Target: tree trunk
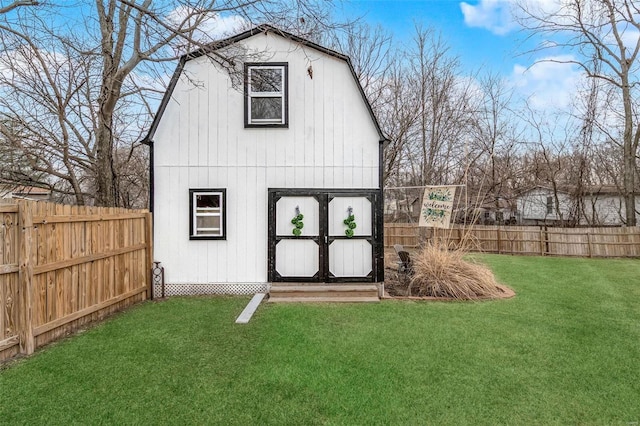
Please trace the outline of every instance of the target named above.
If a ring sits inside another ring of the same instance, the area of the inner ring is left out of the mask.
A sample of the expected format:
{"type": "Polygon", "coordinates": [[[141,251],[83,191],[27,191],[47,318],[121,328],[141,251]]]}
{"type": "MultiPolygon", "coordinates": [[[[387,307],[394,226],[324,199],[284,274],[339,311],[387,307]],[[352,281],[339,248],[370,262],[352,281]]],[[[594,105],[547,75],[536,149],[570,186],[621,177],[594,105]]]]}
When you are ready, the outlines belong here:
{"type": "Polygon", "coordinates": [[[114,147],[113,122],[113,115],[116,103],[121,94],[122,83],[116,76],[115,67],[109,66],[105,66],[101,92],[97,102],[100,107],[98,115],[98,123],[96,133],[96,164],[95,168],[96,188],[96,206],[113,207],[118,206],[118,198],[116,188],[116,175],[114,165],[113,151],[114,147]],[[114,70],[112,74],[109,70],[114,70]]]}
{"type": "Polygon", "coordinates": [[[624,153],[624,194],[625,206],[626,226],[636,226],[635,203],[635,192],[634,194],[635,183],[636,158],[632,148],[632,144],[626,140],[626,132],[625,130],[624,153]]]}
{"type": "Polygon", "coordinates": [[[625,204],[626,226],[636,226],[635,205],[635,184],[636,162],[636,154],[633,141],[633,126],[632,103],[628,78],[628,67],[624,63],[622,66],[622,91],[625,117],[624,118],[623,151],[623,188],[625,204]]]}
{"type": "Polygon", "coordinates": [[[111,154],[113,150],[112,132],[111,128],[112,122],[112,118],[109,113],[107,118],[101,115],[99,127],[96,136],[96,153],[95,176],[96,189],[95,198],[95,202],[97,206],[109,207],[116,206],[116,198],[115,193],[113,163],[111,154]]]}

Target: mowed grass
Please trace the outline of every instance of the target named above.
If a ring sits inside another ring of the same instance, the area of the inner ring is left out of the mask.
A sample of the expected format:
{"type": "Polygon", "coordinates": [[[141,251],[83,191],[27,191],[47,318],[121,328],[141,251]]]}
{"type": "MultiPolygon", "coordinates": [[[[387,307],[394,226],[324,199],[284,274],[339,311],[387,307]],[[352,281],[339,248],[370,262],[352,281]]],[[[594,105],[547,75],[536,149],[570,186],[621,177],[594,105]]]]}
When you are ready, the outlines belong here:
{"type": "Polygon", "coordinates": [[[494,256],[480,256],[495,272],[499,281],[512,287],[518,294],[514,299],[485,302],[423,302],[385,301],[379,304],[262,305],[248,325],[233,324],[249,298],[173,298],[168,301],[141,305],[77,336],[67,339],[0,371],[0,424],[346,424],[612,424],[627,425],[640,423],[640,262],[636,260],[603,260],[494,256]]]}

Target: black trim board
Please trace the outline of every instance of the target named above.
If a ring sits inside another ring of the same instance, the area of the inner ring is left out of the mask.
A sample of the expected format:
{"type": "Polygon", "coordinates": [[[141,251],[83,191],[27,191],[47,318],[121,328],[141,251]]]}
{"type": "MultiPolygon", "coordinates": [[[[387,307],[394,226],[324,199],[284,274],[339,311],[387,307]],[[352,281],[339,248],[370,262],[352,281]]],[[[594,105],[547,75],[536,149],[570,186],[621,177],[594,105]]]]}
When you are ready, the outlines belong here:
{"type": "Polygon", "coordinates": [[[155,167],[154,146],[154,142],[151,140],[147,141],[147,145],[149,148],[149,195],[149,200],[148,198],[149,205],[149,210],[152,215],[152,227],[153,225],[154,206],[155,200],[155,167]]]}
{"type": "Polygon", "coordinates": [[[244,64],[244,128],[289,128],[289,89],[288,62],[248,62],[244,64]],[[283,97],[284,109],[284,123],[276,124],[265,124],[249,123],[249,95],[248,91],[249,83],[248,77],[249,73],[249,68],[254,67],[259,67],[262,66],[266,66],[283,67],[284,71],[284,93],[283,97]]]}
{"type": "Polygon", "coordinates": [[[384,194],[383,190],[384,184],[384,154],[386,143],[381,143],[379,146],[379,156],[378,183],[379,187],[378,192],[378,202],[376,206],[376,214],[379,219],[376,223],[377,228],[376,231],[376,242],[377,246],[374,251],[377,255],[377,276],[380,282],[384,282],[384,194]]]}
{"type": "Polygon", "coordinates": [[[182,74],[187,59],[186,55],[180,58],[177,66],[173,74],[166,91],[162,99],[157,112],[155,115],[148,133],[140,143],[146,144],[153,143],[152,140],[161,119],[164,114],[166,108],[181,74],[182,74]]]}
{"type": "Polygon", "coordinates": [[[226,188],[193,188],[189,190],[189,240],[227,240],[227,199],[226,188]],[[222,210],[221,214],[222,226],[222,236],[202,236],[194,235],[194,225],[193,220],[194,214],[193,195],[196,193],[212,193],[217,192],[222,194],[222,210]]]}

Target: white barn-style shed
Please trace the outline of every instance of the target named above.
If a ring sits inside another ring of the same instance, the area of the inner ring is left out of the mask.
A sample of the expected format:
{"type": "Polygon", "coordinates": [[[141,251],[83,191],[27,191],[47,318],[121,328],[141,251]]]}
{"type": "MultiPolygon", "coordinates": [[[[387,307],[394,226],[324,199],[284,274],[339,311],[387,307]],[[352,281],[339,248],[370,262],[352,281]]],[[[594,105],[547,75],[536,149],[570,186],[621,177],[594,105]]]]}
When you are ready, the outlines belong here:
{"type": "Polygon", "coordinates": [[[265,24],[182,57],[144,142],[151,147],[152,191],[151,206],[154,216],[154,257],[164,267],[167,294],[250,293],[267,290],[275,282],[338,283],[362,282],[377,283],[383,281],[383,232],[382,155],[385,140],[348,57],[265,24]]]}

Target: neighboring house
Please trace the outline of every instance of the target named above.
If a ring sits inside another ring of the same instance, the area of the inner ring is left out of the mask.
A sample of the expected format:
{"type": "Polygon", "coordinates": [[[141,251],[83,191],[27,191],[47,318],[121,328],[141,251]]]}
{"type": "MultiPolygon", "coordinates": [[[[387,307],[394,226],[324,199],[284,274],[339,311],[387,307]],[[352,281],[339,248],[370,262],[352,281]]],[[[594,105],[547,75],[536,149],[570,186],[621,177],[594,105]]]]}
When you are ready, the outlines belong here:
{"type": "Polygon", "coordinates": [[[556,200],[556,194],[552,188],[538,186],[522,192],[517,199],[517,209],[520,214],[520,225],[559,225],[573,219],[572,214],[575,203],[572,196],[567,192],[562,190],[558,190],[556,200]]]}
{"type": "Polygon", "coordinates": [[[384,210],[385,220],[392,221],[410,222],[415,221],[416,223],[419,218],[421,203],[421,198],[417,197],[409,197],[401,199],[390,198],[385,201],[384,210]]]}
{"type": "Polygon", "coordinates": [[[355,281],[378,282],[383,281],[383,203],[381,186],[382,150],[385,140],[348,57],[272,27],[264,25],[186,55],[181,58],[145,141],[152,149],[152,207],[154,215],[154,257],[165,267],[165,280],[172,293],[248,293],[267,290],[270,282],[342,282],[355,281]],[[350,238],[345,220],[352,213],[356,226],[350,238]],[[231,63],[223,58],[235,55],[231,63]]]}
{"type": "MultiPolygon", "coordinates": [[[[584,188],[581,200],[575,195],[576,189],[564,190],[559,190],[557,194],[558,202],[556,201],[553,189],[545,187],[536,187],[522,193],[518,198],[518,210],[521,215],[521,225],[559,225],[563,224],[598,226],[619,226],[624,224],[625,218],[625,204],[624,197],[614,185],[601,185],[584,188]]],[[[636,212],[640,211],[640,193],[636,198],[636,212]]]]}
{"type": "Polygon", "coordinates": [[[51,192],[49,189],[29,186],[16,186],[8,185],[0,187],[0,198],[7,199],[24,199],[38,201],[49,201],[51,198],[51,192]]]}
{"type": "Polygon", "coordinates": [[[491,194],[467,196],[463,189],[456,191],[457,201],[454,205],[454,221],[459,224],[468,223],[472,223],[484,225],[514,225],[518,222],[519,218],[515,201],[501,197],[496,201],[491,194]]]}
{"type": "MultiPolygon", "coordinates": [[[[625,202],[624,197],[616,186],[612,185],[601,185],[588,188],[584,191],[582,211],[580,220],[580,224],[597,226],[604,225],[622,225],[625,220],[625,202]]],[[[636,216],[640,210],[640,194],[636,194],[635,206],[636,216]]]]}
{"type": "Polygon", "coordinates": [[[478,206],[474,211],[474,216],[476,219],[476,223],[487,225],[515,225],[519,219],[517,208],[510,201],[503,199],[498,199],[498,201],[486,201],[478,206]]]}

